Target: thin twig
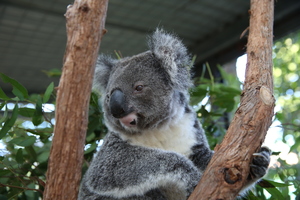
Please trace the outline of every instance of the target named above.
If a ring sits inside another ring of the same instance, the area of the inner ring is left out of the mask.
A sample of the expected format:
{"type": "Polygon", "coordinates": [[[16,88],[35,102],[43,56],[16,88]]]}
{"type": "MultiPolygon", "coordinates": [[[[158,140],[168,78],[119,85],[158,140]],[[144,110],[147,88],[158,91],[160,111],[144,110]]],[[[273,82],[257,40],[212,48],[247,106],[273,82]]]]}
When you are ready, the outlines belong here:
{"type": "Polygon", "coordinates": [[[30,188],[17,186],[5,184],[0,183],[0,187],[5,187],[16,188],[26,190],[36,191],[41,193],[42,195],[43,193],[43,191],[42,190],[30,188]]]}

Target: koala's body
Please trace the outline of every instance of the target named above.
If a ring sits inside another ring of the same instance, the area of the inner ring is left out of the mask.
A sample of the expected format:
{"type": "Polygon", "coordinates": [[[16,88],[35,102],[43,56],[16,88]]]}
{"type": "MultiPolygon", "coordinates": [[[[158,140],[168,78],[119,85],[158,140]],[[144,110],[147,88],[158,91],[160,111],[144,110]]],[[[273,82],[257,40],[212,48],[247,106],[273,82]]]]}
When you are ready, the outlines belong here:
{"type": "MultiPolygon", "coordinates": [[[[182,200],[187,199],[200,179],[213,154],[208,145],[207,139],[194,111],[189,105],[189,89],[192,85],[189,71],[191,62],[186,49],[178,38],[161,30],[157,30],[149,39],[149,51],[130,57],[117,60],[104,56],[100,56],[96,68],[94,82],[94,87],[100,90],[102,97],[102,104],[106,126],[109,131],[100,150],[94,158],[82,181],[79,196],[79,200],[134,200],[182,200]]],[[[253,164],[253,179],[248,183],[253,183],[265,174],[268,165],[270,153],[267,149],[262,149],[260,154],[254,160],[259,161],[253,164]]]]}

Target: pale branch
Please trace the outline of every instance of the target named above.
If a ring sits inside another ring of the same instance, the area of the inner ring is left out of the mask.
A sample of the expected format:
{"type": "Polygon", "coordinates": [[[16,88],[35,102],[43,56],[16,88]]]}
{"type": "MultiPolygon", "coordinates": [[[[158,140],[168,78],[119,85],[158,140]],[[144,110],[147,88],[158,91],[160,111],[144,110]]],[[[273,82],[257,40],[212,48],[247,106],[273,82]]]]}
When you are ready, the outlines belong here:
{"type": "Polygon", "coordinates": [[[54,200],[77,199],[81,174],[85,140],[88,120],[88,109],[90,97],[93,75],[101,39],[105,32],[104,27],[106,16],[108,0],[75,0],[74,4],[69,6],[65,15],[67,22],[67,43],[62,74],[58,88],[57,96],[55,117],[56,121],[49,161],[47,175],[47,180],[43,200],[54,200]]]}
{"type": "Polygon", "coordinates": [[[204,173],[198,185],[188,200],[197,200],[201,199],[206,200],[225,200],[234,199],[238,194],[242,187],[246,184],[249,173],[249,167],[252,160],[252,154],[258,151],[271,124],[275,102],[273,95],[272,60],[273,22],[274,0],[251,0],[249,34],[247,48],[247,52],[248,58],[246,70],[246,77],[243,91],[241,97],[241,103],[225,136],[221,144],[215,148],[215,153],[204,173]]]}

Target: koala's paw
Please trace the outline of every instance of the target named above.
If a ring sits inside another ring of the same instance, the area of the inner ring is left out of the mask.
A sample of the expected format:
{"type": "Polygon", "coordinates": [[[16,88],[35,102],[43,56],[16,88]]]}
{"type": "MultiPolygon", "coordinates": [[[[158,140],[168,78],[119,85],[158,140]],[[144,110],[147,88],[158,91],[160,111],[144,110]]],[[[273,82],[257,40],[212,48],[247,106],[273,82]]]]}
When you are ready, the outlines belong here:
{"type": "Polygon", "coordinates": [[[250,166],[250,176],[249,178],[253,180],[258,179],[264,176],[267,172],[267,171],[270,161],[271,150],[269,148],[265,147],[261,147],[260,151],[258,153],[254,153],[253,156],[252,164],[250,166]]]}

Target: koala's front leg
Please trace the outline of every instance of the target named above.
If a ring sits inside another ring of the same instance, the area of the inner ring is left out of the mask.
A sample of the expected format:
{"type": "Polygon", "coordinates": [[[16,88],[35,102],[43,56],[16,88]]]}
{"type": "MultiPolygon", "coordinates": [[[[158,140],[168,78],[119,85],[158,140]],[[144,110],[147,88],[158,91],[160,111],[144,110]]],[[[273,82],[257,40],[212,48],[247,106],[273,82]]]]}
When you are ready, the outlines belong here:
{"type": "Polygon", "coordinates": [[[253,155],[254,157],[250,166],[250,169],[249,180],[254,181],[258,180],[259,179],[264,176],[267,172],[267,171],[270,161],[271,150],[269,148],[265,147],[261,147],[260,151],[258,153],[254,153],[253,155]]]}
{"type": "Polygon", "coordinates": [[[268,168],[270,161],[271,151],[269,148],[265,147],[261,147],[260,151],[258,153],[254,153],[253,156],[254,156],[251,164],[250,165],[250,171],[247,184],[245,186],[240,193],[242,195],[245,193],[254,186],[255,183],[267,173],[268,168]]]}
{"type": "Polygon", "coordinates": [[[210,150],[208,146],[204,143],[200,143],[192,147],[192,153],[189,157],[191,161],[192,160],[196,167],[202,172],[205,170],[214,153],[214,151],[210,150]]]}

